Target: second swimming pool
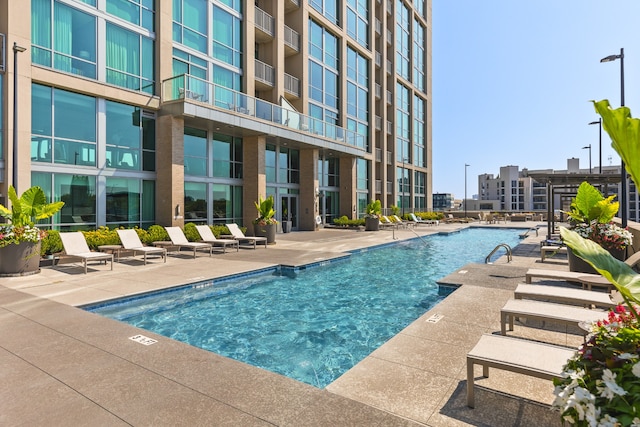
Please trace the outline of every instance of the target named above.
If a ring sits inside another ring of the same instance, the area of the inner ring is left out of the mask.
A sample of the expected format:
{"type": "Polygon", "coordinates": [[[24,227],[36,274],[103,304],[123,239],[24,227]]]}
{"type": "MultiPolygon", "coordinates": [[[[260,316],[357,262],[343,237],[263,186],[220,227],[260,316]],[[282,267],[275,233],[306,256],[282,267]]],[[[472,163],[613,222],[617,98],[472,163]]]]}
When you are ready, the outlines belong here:
{"type": "Polygon", "coordinates": [[[198,284],[183,288],[85,308],[89,310],[222,355],[282,374],[318,387],[325,387],[448,295],[454,289],[440,287],[434,282],[470,262],[480,262],[498,243],[506,243],[513,247],[518,244],[520,230],[473,228],[449,235],[435,235],[357,253],[341,261],[315,268],[296,270],[281,269],[221,282],[198,284]]]}

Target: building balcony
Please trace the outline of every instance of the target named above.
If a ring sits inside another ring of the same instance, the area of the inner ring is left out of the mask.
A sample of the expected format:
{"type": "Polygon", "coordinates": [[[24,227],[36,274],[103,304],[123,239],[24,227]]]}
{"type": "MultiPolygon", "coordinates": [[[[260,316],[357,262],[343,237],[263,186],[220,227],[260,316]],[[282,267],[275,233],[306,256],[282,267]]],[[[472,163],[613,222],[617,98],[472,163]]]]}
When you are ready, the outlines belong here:
{"type": "Polygon", "coordinates": [[[382,118],[379,116],[375,116],[375,128],[378,132],[379,131],[382,129],[382,118]]]}
{"type": "Polygon", "coordinates": [[[386,154],[387,165],[392,165],[392,155],[391,151],[387,151],[386,154]]]}
{"type": "Polygon", "coordinates": [[[298,9],[300,5],[299,2],[299,0],[284,0],[285,7],[285,11],[288,12],[289,12],[295,9],[298,9]]]}
{"type": "Polygon", "coordinates": [[[300,50],[300,36],[298,32],[289,27],[285,25],[284,28],[284,37],[285,55],[288,56],[298,53],[300,50]]]}
{"type": "Polygon", "coordinates": [[[375,22],[375,31],[378,36],[380,36],[382,33],[382,22],[378,19],[376,17],[375,22]]]}
{"type": "Polygon", "coordinates": [[[284,89],[285,93],[291,95],[296,98],[300,98],[300,83],[299,79],[289,74],[285,73],[284,76],[284,89]]]}
{"type": "Polygon", "coordinates": [[[394,187],[393,182],[389,181],[387,181],[386,186],[386,193],[389,194],[393,194],[393,189],[394,187]]]}
{"type": "Polygon", "coordinates": [[[382,160],[382,149],[378,148],[376,148],[375,151],[375,159],[377,162],[381,162],[382,160]]]}
{"type": "Polygon", "coordinates": [[[381,194],[382,192],[382,181],[380,180],[376,180],[375,183],[375,193],[377,194],[381,194]]]}
{"type": "Polygon", "coordinates": [[[382,89],[380,84],[376,83],[375,86],[375,97],[378,99],[380,99],[381,95],[381,91],[382,89]]]}
{"type": "MultiPolygon", "coordinates": [[[[261,83],[269,88],[273,88],[274,84],[275,78],[274,68],[268,64],[256,59],[255,62],[255,79],[257,83],[261,83]]],[[[259,88],[263,88],[259,84],[259,88]]]]}
{"type": "Polygon", "coordinates": [[[325,122],[252,96],[185,74],[165,80],[162,84],[162,107],[167,113],[184,116],[186,121],[194,121],[196,126],[211,127],[223,126],[233,130],[238,136],[271,133],[274,124],[284,132],[279,132],[279,136],[303,145],[322,146],[355,155],[362,155],[366,147],[366,136],[331,123],[325,122]],[[301,133],[307,137],[302,138],[301,133]]]}
{"type": "Polygon", "coordinates": [[[388,105],[392,104],[393,100],[393,96],[391,91],[387,90],[386,93],[387,96],[386,101],[388,105]]]}
{"type": "Polygon", "coordinates": [[[255,9],[255,21],[256,33],[255,37],[258,42],[264,42],[268,41],[272,39],[274,35],[274,18],[270,15],[261,9],[256,6],[255,9]]]}
{"type": "Polygon", "coordinates": [[[380,67],[381,65],[382,59],[382,55],[381,53],[376,51],[375,54],[375,62],[376,66],[380,67]]]}

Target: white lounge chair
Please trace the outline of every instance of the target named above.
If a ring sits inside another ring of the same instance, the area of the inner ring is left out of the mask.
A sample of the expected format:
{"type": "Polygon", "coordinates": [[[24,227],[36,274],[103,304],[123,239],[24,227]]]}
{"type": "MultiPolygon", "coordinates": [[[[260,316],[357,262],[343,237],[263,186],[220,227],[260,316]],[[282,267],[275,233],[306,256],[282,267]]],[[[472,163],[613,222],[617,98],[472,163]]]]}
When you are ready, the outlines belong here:
{"type": "Polygon", "coordinates": [[[615,306],[617,302],[613,302],[611,293],[584,290],[561,286],[555,286],[524,284],[518,284],[514,292],[514,299],[527,299],[540,300],[578,305],[595,306],[605,308],[610,308],[615,306]]]}
{"type": "Polygon", "coordinates": [[[88,246],[85,238],[81,231],[75,232],[63,232],[59,233],[64,249],[65,253],[68,257],[79,258],[83,261],[85,275],[87,272],[87,262],[95,260],[98,261],[111,261],[111,270],[113,270],[113,254],[111,254],[100,252],[92,252],[88,246]]]}
{"type": "Polygon", "coordinates": [[[602,310],[584,308],[559,304],[529,300],[513,299],[508,301],[501,310],[501,334],[506,336],[507,328],[507,321],[509,324],[509,331],[513,331],[514,318],[518,318],[523,317],[529,319],[547,321],[578,326],[582,322],[589,323],[607,318],[607,312],[602,310]]]}
{"type": "Polygon", "coordinates": [[[267,248],[267,238],[263,237],[245,236],[243,232],[242,232],[237,224],[233,223],[226,224],[226,225],[234,239],[238,240],[239,243],[246,242],[252,243],[255,250],[257,242],[264,243],[265,248],[267,248]]]}
{"type": "Polygon", "coordinates": [[[123,247],[123,249],[133,252],[133,257],[139,253],[143,253],[144,259],[145,266],[147,262],[147,254],[157,254],[161,256],[166,264],[166,248],[144,246],[142,243],[137,233],[134,229],[118,229],[117,232],[123,247]]]}
{"type": "Polygon", "coordinates": [[[399,228],[399,224],[392,221],[386,216],[382,215],[379,220],[380,222],[380,226],[383,227],[389,228],[390,227],[394,227],[397,229],[399,228]]]}
{"type": "Polygon", "coordinates": [[[410,226],[414,226],[414,223],[412,222],[406,222],[396,215],[392,215],[394,222],[405,228],[407,228],[410,226]]]}
{"type": "Polygon", "coordinates": [[[567,247],[565,246],[549,245],[548,246],[544,245],[546,246],[541,246],[540,250],[541,254],[541,262],[544,262],[547,257],[551,254],[551,256],[555,255],[556,253],[567,254],[567,247]]]}
{"type": "Polygon", "coordinates": [[[179,247],[178,251],[183,248],[188,248],[193,250],[193,257],[196,258],[196,251],[199,249],[205,250],[209,252],[210,257],[212,253],[212,245],[207,243],[191,242],[188,241],[181,228],[177,227],[165,227],[166,230],[173,245],[179,247]]]}
{"type": "Polygon", "coordinates": [[[223,253],[226,253],[226,246],[236,247],[237,251],[239,250],[239,242],[234,239],[220,239],[216,238],[211,229],[208,225],[197,225],[196,228],[203,242],[210,244],[214,246],[219,246],[223,248],[223,253]]]}
{"type": "Polygon", "coordinates": [[[467,355],[467,406],[471,408],[475,407],[474,384],[475,377],[474,370],[474,365],[481,365],[483,369],[483,377],[489,377],[489,368],[495,368],[548,380],[563,377],[563,368],[569,359],[575,355],[575,350],[564,347],[516,338],[496,335],[483,335],[475,346],[467,355]]]}
{"type": "Polygon", "coordinates": [[[424,220],[418,217],[413,213],[410,213],[409,215],[415,224],[434,225],[439,225],[439,220],[424,220]]]}

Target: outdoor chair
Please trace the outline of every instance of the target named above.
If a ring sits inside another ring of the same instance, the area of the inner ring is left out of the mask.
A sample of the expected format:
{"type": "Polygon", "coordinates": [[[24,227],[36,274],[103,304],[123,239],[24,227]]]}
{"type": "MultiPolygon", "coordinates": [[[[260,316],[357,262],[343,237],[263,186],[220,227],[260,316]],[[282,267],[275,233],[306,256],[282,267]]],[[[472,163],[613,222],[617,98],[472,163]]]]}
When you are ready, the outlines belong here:
{"type": "Polygon", "coordinates": [[[87,274],[87,262],[95,260],[98,261],[111,261],[111,270],[113,270],[113,254],[109,254],[100,252],[92,252],[88,246],[85,238],[82,232],[78,231],[74,232],[64,232],[58,233],[62,242],[65,253],[68,257],[77,258],[81,259],[84,265],[84,274],[87,274]]]}
{"type": "Polygon", "coordinates": [[[226,246],[236,247],[237,251],[239,251],[239,242],[234,239],[220,239],[216,238],[211,229],[208,225],[197,225],[196,228],[203,242],[209,244],[213,246],[218,246],[223,248],[223,253],[226,253],[226,246]]]}
{"type": "Polygon", "coordinates": [[[237,224],[233,223],[228,223],[230,224],[226,224],[227,227],[234,239],[241,243],[245,242],[254,244],[252,245],[255,250],[257,242],[264,243],[265,248],[267,248],[267,238],[263,237],[245,236],[237,224]]]}
{"type": "Polygon", "coordinates": [[[144,246],[142,243],[137,233],[134,229],[118,229],[117,232],[124,249],[133,253],[134,256],[142,252],[145,266],[147,262],[147,254],[156,254],[161,256],[166,264],[166,248],[144,246]]]}
{"type": "Polygon", "coordinates": [[[181,228],[177,227],[165,227],[166,230],[173,245],[178,247],[178,251],[183,248],[187,248],[193,250],[193,257],[196,258],[196,251],[199,249],[208,250],[210,257],[212,253],[212,245],[207,243],[189,242],[183,232],[181,228]]]}

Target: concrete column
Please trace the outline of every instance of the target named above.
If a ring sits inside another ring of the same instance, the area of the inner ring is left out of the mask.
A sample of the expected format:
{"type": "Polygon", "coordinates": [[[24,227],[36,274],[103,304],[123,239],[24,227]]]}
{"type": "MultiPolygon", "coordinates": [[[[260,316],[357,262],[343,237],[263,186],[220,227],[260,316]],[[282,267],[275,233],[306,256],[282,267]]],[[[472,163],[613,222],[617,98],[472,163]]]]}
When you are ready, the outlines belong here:
{"type": "Polygon", "coordinates": [[[265,197],[266,193],[265,155],[266,143],[266,136],[243,137],[243,225],[246,226],[249,234],[253,234],[253,226],[252,221],[256,218],[257,214],[254,204],[258,200],[260,196],[265,197]]]}
{"type": "Polygon", "coordinates": [[[340,181],[340,216],[346,215],[348,218],[355,219],[354,208],[357,202],[356,191],[356,157],[341,157],[339,169],[340,173],[339,177],[340,181]]]}
{"type": "Polygon", "coordinates": [[[157,118],[156,161],[157,170],[156,191],[156,221],[159,225],[168,226],[184,226],[184,121],[181,117],[161,116],[157,118]]]}
{"type": "Polygon", "coordinates": [[[311,231],[316,229],[316,224],[315,219],[319,212],[318,198],[316,192],[319,187],[318,174],[318,167],[319,149],[306,149],[300,151],[300,189],[299,202],[298,225],[299,230],[311,231]]]}

